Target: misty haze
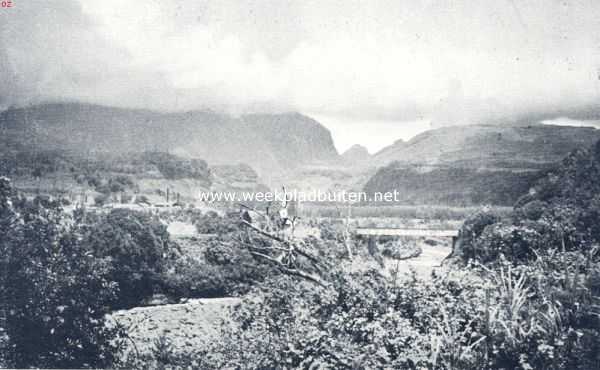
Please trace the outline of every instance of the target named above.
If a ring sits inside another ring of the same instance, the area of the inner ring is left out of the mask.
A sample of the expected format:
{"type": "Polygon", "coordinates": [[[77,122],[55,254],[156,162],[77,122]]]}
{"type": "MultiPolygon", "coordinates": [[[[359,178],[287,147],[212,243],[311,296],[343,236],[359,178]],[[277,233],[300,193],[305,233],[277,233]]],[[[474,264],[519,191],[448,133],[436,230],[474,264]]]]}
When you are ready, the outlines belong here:
{"type": "Polygon", "coordinates": [[[508,369],[587,370],[600,368],[600,3],[589,1],[471,1],[201,0],[130,1],[106,0],[13,0],[0,2],[0,368],[247,369],[508,369]]]}

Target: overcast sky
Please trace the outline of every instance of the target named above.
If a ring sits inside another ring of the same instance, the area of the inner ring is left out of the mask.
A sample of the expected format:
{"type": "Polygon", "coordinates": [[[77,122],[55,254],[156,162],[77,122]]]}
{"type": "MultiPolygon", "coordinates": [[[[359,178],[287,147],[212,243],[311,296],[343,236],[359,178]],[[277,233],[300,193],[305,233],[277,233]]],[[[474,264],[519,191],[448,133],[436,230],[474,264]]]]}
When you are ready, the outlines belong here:
{"type": "Polygon", "coordinates": [[[562,122],[600,119],[600,2],[596,0],[568,1],[491,1],[397,1],[305,0],[301,1],[179,0],[13,0],[13,8],[0,10],[0,107],[49,101],[75,100],[112,105],[168,110],[213,109],[232,113],[298,111],[318,118],[332,130],[339,150],[361,142],[373,152],[401,137],[408,138],[420,131],[441,125],[513,121],[519,119],[546,120],[561,116],[562,122]]]}

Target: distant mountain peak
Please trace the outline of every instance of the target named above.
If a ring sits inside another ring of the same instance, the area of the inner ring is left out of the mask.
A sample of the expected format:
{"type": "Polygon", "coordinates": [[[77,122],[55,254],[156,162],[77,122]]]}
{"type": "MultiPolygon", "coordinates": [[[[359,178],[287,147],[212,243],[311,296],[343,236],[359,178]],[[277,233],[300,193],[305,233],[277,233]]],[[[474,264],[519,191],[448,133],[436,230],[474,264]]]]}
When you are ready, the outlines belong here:
{"type": "Polygon", "coordinates": [[[354,144],[341,155],[346,161],[353,162],[359,162],[368,161],[371,157],[371,156],[367,149],[363,146],[358,144],[354,144]]]}
{"type": "Polygon", "coordinates": [[[353,145],[343,153],[343,155],[346,154],[356,152],[361,152],[369,154],[367,148],[359,144],[355,144],[353,145]]]}

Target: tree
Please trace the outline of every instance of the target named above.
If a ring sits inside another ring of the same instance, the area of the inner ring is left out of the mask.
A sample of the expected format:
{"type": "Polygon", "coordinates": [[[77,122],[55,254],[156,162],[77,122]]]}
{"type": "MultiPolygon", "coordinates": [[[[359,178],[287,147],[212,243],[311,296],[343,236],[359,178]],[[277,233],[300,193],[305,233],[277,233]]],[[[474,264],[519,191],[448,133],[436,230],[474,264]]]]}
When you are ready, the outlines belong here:
{"type": "Polygon", "coordinates": [[[124,209],[114,209],[108,214],[100,218],[94,226],[89,228],[84,241],[91,249],[97,258],[105,258],[109,260],[112,267],[112,274],[111,279],[118,284],[118,300],[117,307],[129,307],[137,304],[142,300],[152,295],[160,283],[160,277],[165,268],[167,260],[169,256],[171,243],[166,226],[156,219],[142,213],[124,209]]]}
{"type": "Polygon", "coordinates": [[[107,328],[105,320],[109,305],[115,296],[116,288],[108,279],[110,270],[105,261],[96,259],[81,241],[81,230],[79,226],[68,221],[60,208],[44,202],[29,202],[16,198],[8,179],[0,179],[0,225],[3,237],[0,241],[1,266],[0,287],[6,313],[6,331],[8,335],[8,348],[5,355],[9,365],[19,368],[30,367],[51,367],[62,368],[85,367],[108,367],[114,362],[117,349],[118,328],[107,328]]]}

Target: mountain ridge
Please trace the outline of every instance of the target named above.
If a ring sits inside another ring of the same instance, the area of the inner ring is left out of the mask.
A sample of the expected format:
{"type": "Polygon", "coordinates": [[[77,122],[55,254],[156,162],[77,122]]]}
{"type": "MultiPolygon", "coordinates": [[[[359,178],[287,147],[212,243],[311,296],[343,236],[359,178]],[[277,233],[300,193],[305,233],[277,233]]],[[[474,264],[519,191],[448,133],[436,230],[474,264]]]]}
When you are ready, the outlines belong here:
{"type": "Polygon", "coordinates": [[[236,117],[210,111],[162,112],[143,109],[126,109],[83,103],[49,103],[23,108],[12,108],[0,113],[0,130],[3,134],[0,143],[9,150],[36,149],[60,149],[87,155],[96,152],[109,152],[116,153],[153,151],[170,152],[186,158],[200,158],[214,165],[246,163],[262,175],[277,171],[281,171],[318,160],[339,160],[339,155],[335,149],[330,131],[312,118],[296,113],[265,115],[248,115],[236,117]]]}
{"type": "Polygon", "coordinates": [[[573,150],[592,146],[600,137],[600,131],[593,128],[536,124],[524,126],[518,125],[474,125],[459,127],[445,127],[423,132],[407,142],[398,142],[374,155],[374,160],[379,167],[375,174],[365,183],[364,189],[367,193],[382,192],[395,190],[401,193],[400,203],[415,204],[432,204],[465,205],[481,204],[512,205],[521,194],[526,192],[537,179],[554,166],[573,150]]]}
{"type": "Polygon", "coordinates": [[[513,125],[481,124],[477,125],[443,127],[426,131],[414,137],[407,142],[399,141],[381,150],[373,156],[375,161],[380,165],[386,165],[396,161],[408,164],[419,165],[438,165],[449,164],[454,165],[458,162],[471,163],[475,165],[492,164],[512,160],[515,154],[520,156],[519,162],[529,162],[535,167],[537,163],[558,162],[572,150],[580,146],[589,147],[600,137],[600,131],[590,127],[577,127],[539,124],[529,125],[513,125]]]}

